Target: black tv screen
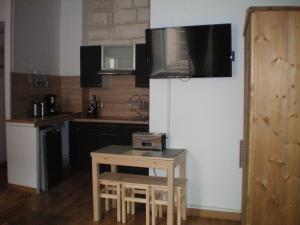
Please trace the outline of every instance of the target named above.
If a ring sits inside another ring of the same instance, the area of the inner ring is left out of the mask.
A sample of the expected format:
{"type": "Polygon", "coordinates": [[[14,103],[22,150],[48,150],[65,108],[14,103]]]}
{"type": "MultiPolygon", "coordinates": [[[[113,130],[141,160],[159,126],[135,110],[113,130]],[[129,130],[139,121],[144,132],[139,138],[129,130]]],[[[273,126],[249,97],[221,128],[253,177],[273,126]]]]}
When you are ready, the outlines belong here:
{"type": "Polygon", "coordinates": [[[231,24],[217,24],[215,25],[206,25],[178,27],[147,29],[146,35],[148,70],[151,78],[196,77],[232,77],[231,65],[232,61],[231,38],[231,24]]]}

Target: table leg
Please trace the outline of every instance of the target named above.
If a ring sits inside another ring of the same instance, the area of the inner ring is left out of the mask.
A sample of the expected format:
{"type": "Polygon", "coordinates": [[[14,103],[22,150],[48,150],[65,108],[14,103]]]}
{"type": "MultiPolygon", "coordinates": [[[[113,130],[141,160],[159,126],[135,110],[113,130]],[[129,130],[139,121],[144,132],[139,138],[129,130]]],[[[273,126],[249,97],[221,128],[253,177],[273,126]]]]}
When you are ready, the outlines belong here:
{"type": "MultiPolygon", "coordinates": [[[[183,220],[186,220],[186,215],[187,199],[187,194],[186,187],[184,187],[182,191],[184,193],[182,193],[184,197],[183,200],[183,205],[182,203],[183,207],[182,207],[183,209],[182,216],[183,220]]],[[[186,178],[186,161],[184,157],[184,161],[183,159],[179,164],[179,177],[182,178],[186,178]]]]}
{"type": "Polygon", "coordinates": [[[117,171],[117,166],[115,165],[111,165],[111,172],[116,173],[117,171]]]}
{"type": "Polygon", "coordinates": [[[92,176],[93,194],[93,205],[94,221],[99,221],[101,215],[100,214],[100,206],[99,193],[98,180],[98,176],[100,171],[99,170],[99,166],[93,159],[92,161],[92,176]]]}
{"type": "MultiPolygon", "coordinates": [[[[111,165],[111,172],[116,173],[117,173],[117,166],[115,165],[111,165]]],[[[112,208],[116,208],[116,204],[117,205],[115,200],[112,200],[112,208]]]]}
{"type": "Polygon", "coordinates": [[[168,197],[167,214],[167,225],[173,225],[173,221],[174,219],[173,215],[174,207],[174,172],[174,167],[173,165],[169,167],[167,171],[167,179],[168,193],[168,197]]]}

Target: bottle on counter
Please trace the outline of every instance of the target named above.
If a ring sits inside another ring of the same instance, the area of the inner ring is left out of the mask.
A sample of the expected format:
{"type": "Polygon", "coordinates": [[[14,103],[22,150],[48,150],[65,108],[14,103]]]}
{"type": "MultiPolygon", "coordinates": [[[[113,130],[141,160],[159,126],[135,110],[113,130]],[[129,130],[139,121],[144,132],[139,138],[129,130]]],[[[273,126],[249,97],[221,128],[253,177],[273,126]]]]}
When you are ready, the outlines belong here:
{"type": "Polygon", "coordinates": [[[96,105],[97,115],[99,117],[101,117],[102,113],[102,110],[104,106],[101,98],[98,98],[100,99],[96,101],[96,105]]]}
{"type": "Polygon", "coordinates": [[[41,117],[45,117],[47,115],[47,111],[45,102],[43,101],[40,102],[41,113],[41,117]]]}
{"type": "Polygon", "coordinates": [[[91,115],[95,117],[100,117],[101,115],[101,110],[103,107],[103,102],[102,102],[100,97],[98,101],[96,95],[93,95],[92,101],[91,102],[88,108],[88,115],[91,115]]]}
{"type": "Polygon", "coordinates": [[[37,99],[35,99],[33,103],[33,115],[32,113],[33,117],[39,117],[40,115],[40,101],[37,99]]]}
{"type": "Polygon", "coordinates": [[[88,110],[88,115],[94,116],[97,117],[97,106],[96,95],[93,95],[93,97],[89,105],[88,110]]]}

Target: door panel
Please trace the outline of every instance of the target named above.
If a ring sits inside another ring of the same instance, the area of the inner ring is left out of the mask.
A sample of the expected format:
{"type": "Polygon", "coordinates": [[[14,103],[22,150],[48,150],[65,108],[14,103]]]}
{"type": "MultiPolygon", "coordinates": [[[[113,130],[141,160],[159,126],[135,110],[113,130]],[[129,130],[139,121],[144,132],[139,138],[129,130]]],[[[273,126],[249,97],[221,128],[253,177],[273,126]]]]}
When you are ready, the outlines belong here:
{"type": "Polygon", "coordinates": [[[6,143],[5,138],[6,140],[5,133],[5,93],[4,74],[4,22],[0,22],[0,163],[6,161],[6,143]]]}
{"type": "Polygon", "coordinates": [[[293,10],[281,10],[277,9],[259,10],[252,13],[251,22],[247,29],[252,32],[246,32],[245,41],[245,108],[244,139],[247,144],[247,163],[243,173],[243,225],[298,225],[300,218],[300,184],[299,180],[300,174],[300,149],[298,143],[300,139],[300,69],[299,65],[300,59],[300,8],[293,10]]]}

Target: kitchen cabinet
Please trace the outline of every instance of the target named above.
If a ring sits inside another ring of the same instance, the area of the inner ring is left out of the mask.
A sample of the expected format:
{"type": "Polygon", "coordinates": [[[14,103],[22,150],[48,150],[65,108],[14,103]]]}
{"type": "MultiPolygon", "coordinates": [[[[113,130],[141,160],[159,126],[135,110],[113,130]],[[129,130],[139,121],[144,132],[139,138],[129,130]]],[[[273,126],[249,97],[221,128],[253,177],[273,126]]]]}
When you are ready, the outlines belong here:
{"type": "Polygon", "coordinates": [[[121,75],[124,74],[135,74],[135,87],[149,87],[149,77],[147,71],[146,44],[136,44],[134,48],[131,46],[80,46],[80,79],[81,87],[103,87],[104,83],[103,82],[102,75],[107,74],[121,75]],[[135,52],[126,58],[126,57],[121,54],[126,54],[130,53],[130,49],[135,52]],[[102,56],[103,52],[108,55],[102,56]],[[103,47],[105,49],[102,51],[103,47]],[[134,66],[136,68],[133,70],[134,66]],[[103,56],[104,58],[102,61],[103,56]]]}
{"type": "Polygon", "coordinates": [[[124,74],[131,74],[133,70],[135,67],[135,45],[108,45],[106,46],[102,46],[102,62],[101,69],[104,74],[106,73],[119,74],[117,73],[124,74]]]}
{"type": "Polygon", "coordinates": [[[299,180],[300,174],[299,152],[300,148],[300,70],[299,64],[300,60],[300,44],[299,40],[300,30],[300,7],[257,7],[249,9],[244,33],[245,39],[245,50],[244,127],[244,145],[242,149],[243,183],[242,225],[263,225],[267,224],[278,225],[300,225],[300,210],[299,206],[300,184],[299,180]]]}
{"type": "Polygon", "coordinates": [[[96,74],[101,70],[101,46],[81,46],[80,49],[80,81],[81,87],[102,87],[102,77],[100,74],[96,74]]]}
{"type": "MultiPolygon", "coordinates": [[[[132,124],[105,123],[91,122],[70,122],[70,143],[70,162],[73,169],[87,170],[91,171],[91,161],[90,154],[91,152],[108,145],[132,145],[131,133],[139,131],[148,131],[148,125],[132,124]]],[[[118,167],[118,172],[128,172],[140,174],[148,174],[148,169],[142,168],[118,167]]],[[[102,165],[101,170],[102,172],[110,170],[110,166],[102,165]]]]}
{"type": "MultiPolygon", "coordinates": [[[[132,145],[132,133],[137,132],[147,132],[150,130],[149,129],[148,125],[127,124],[126,124],[122,124],[121,126],[120,124],[119,136],[119,140],[118,140],[120,145],[132,145]]],[[[144,168],[139,168],[124,166],[118,166],[118,172],[129,173],[136,173],[137,170],[139,174],[144,175],[148,175],[148,169],[144,168]]]]}
{"type": "Polygon", "coordinates": [[[134,72],[135,76],[135,86],[138,87],[149,87],[149,76],[147,70],[147,65],[146,48],[146,44],[136,44],[136,49],[135,47],[136,53],[136,67],[134,72]]]}

